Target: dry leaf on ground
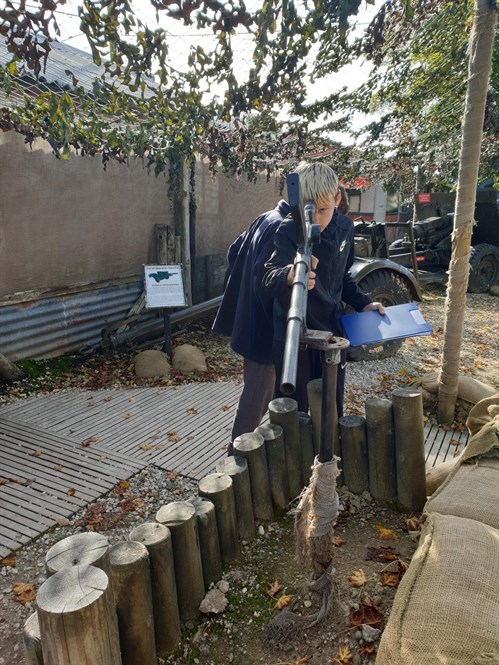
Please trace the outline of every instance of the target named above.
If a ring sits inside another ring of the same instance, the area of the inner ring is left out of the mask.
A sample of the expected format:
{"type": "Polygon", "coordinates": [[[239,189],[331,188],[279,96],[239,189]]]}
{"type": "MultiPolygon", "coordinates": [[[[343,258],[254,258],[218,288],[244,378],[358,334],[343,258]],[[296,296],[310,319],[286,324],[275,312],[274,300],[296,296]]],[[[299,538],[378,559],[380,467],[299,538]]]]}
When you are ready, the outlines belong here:
{"type": "Polygon", "coordinates": [[[397,535],[394,530],[384,527],[378,524],[377,523],[376,528],[379,538],[384,539],[397,539],[397,535]]]}
{"type": "Polygon", "coordinates": [[[266,592],[266,595],[273,597],[283,588],[283,586],[277,579],[272,583],[274,584],[270,585],[266,592]]]}
{"type": "Polygon", "coordinates": [[[275,604],[275,609],[280,610],[288,606],[292,602],[293,598],[293,596],[289,595],[284,595],[277,599],[277,600],[275,604]]]}
{"type": "Polygon", "coordinates": [[[12,585],[12,590],[14,594],[14,599],[15,601],[23,604],[34,601],[36,596],[36,588],[34,584],[31,584],[19,582],[12,585]]]}
{"type": "Polygon", "coordinates": [[[359,588],[365,585],[367,581],[364,571],[361,569],[353,572],[348,578],[349,583],[352,587],[359,588]]]}

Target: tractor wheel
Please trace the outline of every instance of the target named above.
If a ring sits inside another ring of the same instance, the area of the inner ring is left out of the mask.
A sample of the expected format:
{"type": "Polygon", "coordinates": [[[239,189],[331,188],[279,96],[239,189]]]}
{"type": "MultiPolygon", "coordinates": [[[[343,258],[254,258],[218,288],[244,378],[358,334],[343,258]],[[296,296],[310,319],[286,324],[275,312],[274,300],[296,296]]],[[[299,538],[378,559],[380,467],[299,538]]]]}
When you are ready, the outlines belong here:
{"type": "Polygon", "coordinates": [[[468,292],[473,293],[482,293],[487,292],[490,287],[496,284],[499,278],[499,249],[495,246],[491,244],[478,244],[471,248],[470,261],[470,268],[468,288],[468,292]]]}
{"type": "MultiPolygon", "coordinates": [[[[402,279],[392,272],[388,270],[380,269],[372,272],[360,281],[359,285],[361,289],[369,294],[373,301],[381,302],[385,306],[391,306],[406,303],[412,300],[411,293],[409,289],[402,279]]],[[[387,358],[393,356],[402,345],[403,340],[394,340],[383,344],[371,345],[365,345],[354,347],[350,347],[347,351],[347,356],[349,360],[354,361],[375,360],[387,358]]],[[[347,313],[355,311],[347,305],[346,309],[347,313]]]]}

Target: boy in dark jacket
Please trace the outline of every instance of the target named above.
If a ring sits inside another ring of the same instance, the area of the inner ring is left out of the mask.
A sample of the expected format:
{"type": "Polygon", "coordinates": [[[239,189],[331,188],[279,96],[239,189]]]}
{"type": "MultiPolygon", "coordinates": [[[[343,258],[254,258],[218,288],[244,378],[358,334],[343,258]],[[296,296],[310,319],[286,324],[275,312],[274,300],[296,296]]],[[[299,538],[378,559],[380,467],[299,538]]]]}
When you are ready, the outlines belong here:
{"type": "MultiPolygon", "coordinates": [[[[354,228],[352,220],[336,211],[341,199],[337,177],[334,171],[326,164],[301,162],[295,170],[299,174],[301,198],[302,202],[312,201],[315,206],[315,221],[321,228],[320,243],[314,246],[314,256],[308,282],[307,325],[309,329],[330,331],[337,336],[344,336],[339,316],[343,313],[343,301],[358,311],[377,310],[384,315],[383,306],[361,291],[349,272],[354,260],[354,228]]],[[[294,220],[289,215],[280,225],[274,237],[274,251],[267,263],[263,281],[263,287],[267,295],[274,298],[273,315],[274,338],[273,353],[278,392],[282,370],[286,330],[286,322],[294,273],[293,264],[297,248],[297,229],[294,220]]],[[[295,393],[289,396],[297,400],[299,411],[308,411],[307,383],[311,380],[323,376],[319,350],[307,349],[299,353],[297,383],[295,393]]],[[[343,414],[343,402],[346,353],[338,366],[337,399],[338,418],[343,414]]]]}
{"type": "MultiPolygon", "coordinates": [[[[290,212],[290,206],[282,199],[274,210],[266,212],[255,219],[246,231],[241,234],[229,248],[228,257],[229,266],[225,281],[224,295],[213,325],[214,331],[231,337],[230,345],[233,350],[244,358],[243,376],[244,384],[234,419],[231,436],[231,444],[238,435],[251,432],[259,425],[268,408],[268,403],[274,398],[275,375],[272,357],[273,325],[272,300],[261,288],[266,261],[270,258],[274,247],[274,235],[281,222],[290,212]]],[[[229,455],[233,451],[230,444],[229,455]]]]}

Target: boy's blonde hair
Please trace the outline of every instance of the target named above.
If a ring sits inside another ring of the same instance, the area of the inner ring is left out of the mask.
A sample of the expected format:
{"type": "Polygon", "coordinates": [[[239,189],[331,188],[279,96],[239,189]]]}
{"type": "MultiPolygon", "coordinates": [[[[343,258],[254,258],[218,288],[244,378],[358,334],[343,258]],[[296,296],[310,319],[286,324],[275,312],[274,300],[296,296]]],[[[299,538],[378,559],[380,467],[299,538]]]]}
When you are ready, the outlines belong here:
{"type": "Polygon", "coordinates": [[[312,201],[316,205],[321,202],[324,198],[328,198],[332,195],[336,198],[339,186],[339,181],[338,177],[332,168],[325,164],[320,162],[309,162],[303,161],[298,164],[295,170],[299,175],[300,185],[300,196],[302,203],[312,201]]]}

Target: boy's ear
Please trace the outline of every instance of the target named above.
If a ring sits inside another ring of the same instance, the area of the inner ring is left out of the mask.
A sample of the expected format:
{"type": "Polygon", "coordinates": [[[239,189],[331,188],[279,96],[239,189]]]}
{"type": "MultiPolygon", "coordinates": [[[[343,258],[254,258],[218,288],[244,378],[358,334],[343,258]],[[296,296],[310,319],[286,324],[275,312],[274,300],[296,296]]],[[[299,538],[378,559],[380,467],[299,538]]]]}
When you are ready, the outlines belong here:
{"type": "Polygon", "coordinates": [[[341,192],[339,189],[335,198],[335,206],[336,208],[339,204],[341,200],[341,192]]]}

